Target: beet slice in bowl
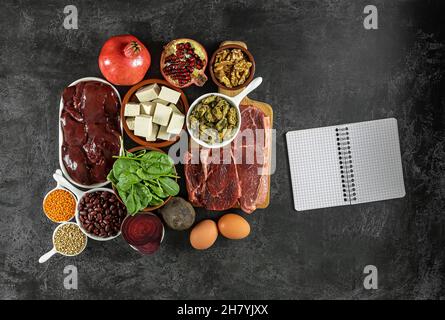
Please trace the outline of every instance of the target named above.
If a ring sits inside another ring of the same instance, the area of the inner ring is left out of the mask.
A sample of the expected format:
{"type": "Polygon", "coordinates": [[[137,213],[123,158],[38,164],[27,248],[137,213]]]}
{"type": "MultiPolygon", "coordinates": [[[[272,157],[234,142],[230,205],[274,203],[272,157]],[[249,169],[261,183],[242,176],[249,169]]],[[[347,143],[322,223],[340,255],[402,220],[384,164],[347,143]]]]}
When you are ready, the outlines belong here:
{"type": "MultiPolygon", "coordinates": [[[[135,216],[129,216],[123,221],[122,226],[122,236],[127,242],[129,244],[136,247],[142,247],[148,244],[158,243],[158,248],[162,238],[163,226],[161,221],[156,215],[150,214],[139,214],[135,216]]],[[[147,248],[148,252],[152,249],[147,248]]]]}
{"type": "Polygon", "coordinates": [[[141,246],[135,246],[135,247],[140,253],[145,254],[152,254],[156,252],[159,248],[160,247],[160,243],[158,242],[150,242],[146,244],[141,246]]]}

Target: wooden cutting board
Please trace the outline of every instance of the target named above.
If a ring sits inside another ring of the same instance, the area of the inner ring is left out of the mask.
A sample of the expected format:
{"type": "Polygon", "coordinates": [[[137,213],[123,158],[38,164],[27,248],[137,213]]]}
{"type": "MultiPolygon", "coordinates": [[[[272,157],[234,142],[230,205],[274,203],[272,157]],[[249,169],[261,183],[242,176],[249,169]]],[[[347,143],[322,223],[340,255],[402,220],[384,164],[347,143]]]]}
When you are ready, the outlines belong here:
{"type": "MultiPolygon", "coordinates": [[[[247,97],[242,100],[241,105],[251,105],[258,108],[264,112],[267,117],[270,117],[271,129],[273,129],[273,109],[269,104],[251,99],[247,97]]],[[[268,174],[268,187],[267,196],[264,203],[257,204],[257,209],[263,209],[268,207],[270,202],[270,180],[271,176],[268,174]]],[[[225,89],[219,88],[218,92],[230,96],[235,96],[244,89],[230,91],[225,89]]],[[[247,44],[243,42],[237,41],[225,41],[219,45],[222,46],[232,44],[236,44],[245,47],[247,50],[247,44]]],[[[272,139],[271,139],[270,152],[270,157],[269,162],[273,161],[271,160],[272,151],[272,139]]],[[[260,87],[256,90],[261,90],[261,85],[260,87]]]]}

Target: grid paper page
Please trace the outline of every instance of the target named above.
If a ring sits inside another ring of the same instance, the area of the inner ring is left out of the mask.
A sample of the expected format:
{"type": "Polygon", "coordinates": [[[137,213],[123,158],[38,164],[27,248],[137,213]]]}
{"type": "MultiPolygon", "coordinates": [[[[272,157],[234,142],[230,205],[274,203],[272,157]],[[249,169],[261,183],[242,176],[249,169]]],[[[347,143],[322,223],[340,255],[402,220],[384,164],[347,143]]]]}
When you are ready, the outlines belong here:
{"type": "Polygon", "coordinates": [[[290,132],[286,133],[295,210],[300,211],[321,208],[377,201],[403,197],[405,194],[397,122],[395,118],[386,119],[318,128],[290,132]],[[337,143],[344,143],[351,158],[350,163],[345,167],[345,158],[339,159],[339,152],[337,143]]]}
{"type": "Polygon", "coordinates": [[[290,167],[295,210],[300,211],[326,207],[344,205],[342,186],[338,161],[337,144],[335,132],[335,127],[325,127],[323,128],[311,129],[288,132],[286,135],[290,167]]]}
{"type": "Polygon", "coordinates": [[[363,203],[405,197],[405,192],[397,123],[397,119],[392,118],[380,120],[349,124],[349,128],[352,154],[352,160],[356,189],[356,196],[357,200],[351,203],[363,203]]]}

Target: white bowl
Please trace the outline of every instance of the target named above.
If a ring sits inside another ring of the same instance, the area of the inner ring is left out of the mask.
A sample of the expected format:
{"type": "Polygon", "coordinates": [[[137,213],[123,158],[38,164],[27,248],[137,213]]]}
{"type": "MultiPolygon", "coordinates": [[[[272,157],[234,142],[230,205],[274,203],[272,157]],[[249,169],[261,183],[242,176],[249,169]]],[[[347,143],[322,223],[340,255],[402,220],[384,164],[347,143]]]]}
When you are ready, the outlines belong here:
{"type": "MultiPolygon", "coordinates": [[[[71,183],[79,187],[86,189],[98,188],[107,185],[109,181],[88,185],[81,184],[73,180],[68,173],[63,163],[62,154],[63,137],[63,133],[60,119],[63,108],[63,97],[60,98],[59,113],[59,164],[62,171],[64,175],[69,181],[71,183]]],[[[110,83],[100,78],[94,77],[86,77],[77,80],[68,85],[68,87],[78,84],[79,82],[92,81],[96,81],[101,82],[107,84],[112,87],[115,92],[117,96],[119,101],[120,107],[122,103],[120,95],[116,88],[110,83]]],[[[122,123],[119,119],[120,127],[120,133],[122,137],[122,123]]],[[[117,117],[120,118],[119,113],[117,117]]]]}
{"type": "Polygon", "coordinates": [[[209,93],[201,96],[193,102],[189,109],[187,113],[186,120],[186,124],[188,132],[192,139],[197,143],[204,147],[209,148],[221,148],[229,144],[234,140],[240,129],[241,125],[241,115],[239,107],[234,100],[230,97],[220,93],[209,93]],[[224,140],[221,142],[210,144],[207,143],[194,136],[192,131],[190,127],[190,123],[189,118],[194,108],[204,99],[212,95],[221,97],[229,102],[231,106],[234,106],[237,112],[238,122],[235,132],[230,139],[224,140]]]}
{"type": "Polygon", "coordinates": [[[121,233],[121,229],[115,236],[109,237],[105,237],[107,238],[97,236],[87,231],[83,226],[80,220],[80,216],[79,212],[78,207],[80,201],[86,194],[103,191],[109,192],[115,195],[117,203],[119,201],[115,193],[112,189],[106,188],[95,188],[85,192],[79,199],[76,205],[76,209],[75,218],[78,225],[82,232],[88,237],[94,240],[99,241],[108,241],[117,238],[121,233]]]}
{"type": "MultiPolygon", "coordinates": [[[[165,229],[164,222],[163,224],[161,219],[162,228],[163,226],[162,234],[160,242],[160,245],[163,242],[165,234],[165,229]]],[[[142,212],[137,214],[147,214],[155,216],[158,216],[151,212],[142,212]]],[[[132,249],[140,253],[140,251],[134,246],[130,244],[128,244],[132,249]]],[[[132,216],[128,215],[127,216],[125,219],[126,219],[132,216]]],[[[160,219],[159,216],[158,218],[160,219]]],[[[123,222],[122,223],[123,225],[123,222]]]]}
{"type": "Polygon", "coordinates": [[[261,77],[257,77],[240,93],[234,97],[230,97],[226,95],[219,93],[211,93],[205,94],[201,96],[193,102],[188,111],[186,117],[186,124],[187,130],[192,139],[197,143],[202,146],[208,148],[221,148],[231,143],[235,138],[239,132],[241,125],[241,115],[239,106],[240,106],[242,100],[251,92],[255,89],[261,84],[263,79],[261,77]],[[228,101],[231,105],[235,107],[237,111],[238,121],[238,125],[235,132],[231,138],[218,143],[209,144],[205,142],[194,136],[192,131],[190,127],[190,123],[189,118],[192,112],[196,105],[200,103],[202,100],[211,95],[219,96],[228,101]]]}
{"type": "Polygon", "coordinates": [[[82,253],[85,249],[88,243],[88,237],[86,237],[84,246],[81,251],[75,254],[68,254],[62,253],[57,251],[55,247],[55,240],[54,242],[56,232],[63,226],[67,224],[71,224],[75,225],[79,227],[77,223],[71,222],[63,222],[57,226],[53,232],[52,238],[53,248],[48,252],[43,255],[39,258],[39,263],[44,263],[54,255],[57,253],[67,257],[73,257],[78,255],[82,253]]]}

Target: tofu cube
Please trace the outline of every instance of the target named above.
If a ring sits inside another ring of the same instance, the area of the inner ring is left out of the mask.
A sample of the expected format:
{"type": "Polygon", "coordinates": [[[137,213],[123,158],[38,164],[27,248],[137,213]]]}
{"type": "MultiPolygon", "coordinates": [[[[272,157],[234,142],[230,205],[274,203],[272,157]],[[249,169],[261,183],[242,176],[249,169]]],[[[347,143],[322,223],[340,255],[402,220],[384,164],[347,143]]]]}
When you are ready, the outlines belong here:
{"type": "Polygon", "coordinates": [[[158,98],[169,102],[175,104],[177,103],[180,97],[181,93],[177,91],[171,89],[165,86],[163,86],[158,96],[158,98]]]}
{"type": "Polygon", "coordinates": [[[133,117],[126,117],[126,123],[129,129],[133,131],[134,130],[135,122],[135,118],[133,117]]]}
{"type": "Polygon", "coordinates": [[[152,102],[144,102],[140,104],[141,114],[150,115],[152,116],[154,113],[154,109],[155,111],[156,104],[152,102]]]}
{"type": "Polygon", "coordinates": [[[169,140],[173,137],[172,136],[171,134],[167,132],[167,127],[165,126],[160,126],[159,131],[157,137],[159,139],[165,140],[169,140]]]}
{"type": "Polygon", "coordinates": [[[125,117],[134,117],[140,114],[140,107],[139,103],[136,103],[130,102],[125,105],[124,114],[125,117]]]}
{"type": "Polygon", "coordinates": [[[167,105],[171,108],[172,108],[172,112],[180,114],[183,114],[177,107],[175,104],[171,103],[167,105]]]}
{"type": "Polygon", "coordinates": [[[159,129],[160,126],[154,123],[152,125],[152,129],[151,133],[149,137],[146,137],[146,141],[153,142],[157,140],[157,137],[159,129]]]}
{"type": "Polygon", "coordinates": [[[147,138],[150,137],[152,130],[153,125],[152,120],[153,120],[152,116],[146,115],[140,115],[136,117],[135,118],[135,122],[134,133],[135,135],[147,138]]]}
{"type": "Polygon", "coordinates": [[[140,88],[135,94],[139,101],[142,102],[146,102],[151,101],[157,98],[160,92],[160,88],[159,88],[158,84],[154,83],[154,84],[140,88]]]}
{"type": "Polygon", "coordinates": [[[151,102],[157,103],[161,103],[159,104],[167,105],[168,107],[169,103],[169,102],[158,98],[156,99],[155,99],[151,102]]]}
{"type": "Polygon", "coordinates": [[[175,113],[173,113],[170,120],[169,124],[167,128],[167,132],[171,134],[176,135],[180,133],[183,127],[185,119],[185,116],[181,114],[175,113]]]}
{"type": "Polygon", "coordinates": [[[170,116],[173,110],[169,107],[159,103],[157,103],[156,106],[153,117],[153,122],[157,124],[162,126],[166,126],[169,122],[170,116]]]}

